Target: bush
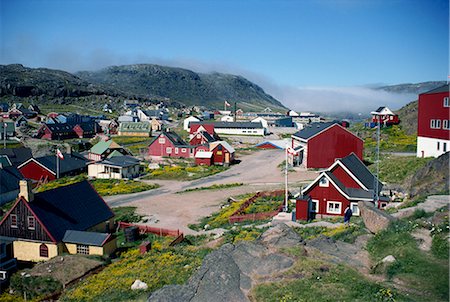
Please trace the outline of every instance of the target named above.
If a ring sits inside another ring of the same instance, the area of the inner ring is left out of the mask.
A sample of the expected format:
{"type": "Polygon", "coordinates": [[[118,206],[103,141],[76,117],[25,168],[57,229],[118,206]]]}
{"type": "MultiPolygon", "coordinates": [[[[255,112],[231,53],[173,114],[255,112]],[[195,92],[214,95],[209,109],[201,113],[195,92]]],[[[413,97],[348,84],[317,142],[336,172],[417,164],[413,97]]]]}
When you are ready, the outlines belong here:
{"type": "Polygon", "coordinates": [[[135,223],[141,221],[141,220],[143,216],[135,213],[136,207],[128,206],[130,207],[116,207],[112,209],[115,215],[115,220],[130,223],[135,223]]]}
{"type": "Polygon", "coordinates": [[[56,280],[51,277],[31,276],[27,274],[22,276],[19,272],[11,276],[11,288],[19,293],[23,296],[26,294],[27,298],[41,298],[50,295],[59,291],[62,289],[62,284],[56,280]]]}

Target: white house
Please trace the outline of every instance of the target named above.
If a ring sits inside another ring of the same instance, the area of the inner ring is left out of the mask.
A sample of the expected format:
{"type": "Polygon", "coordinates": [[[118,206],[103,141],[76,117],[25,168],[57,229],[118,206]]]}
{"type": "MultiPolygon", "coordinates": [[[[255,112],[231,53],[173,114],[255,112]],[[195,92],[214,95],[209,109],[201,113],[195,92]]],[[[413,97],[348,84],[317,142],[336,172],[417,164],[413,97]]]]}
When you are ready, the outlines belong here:
{"type": "Polygon", "coordinates": [[[139,176],[140,170],[140,164],[139,160],[133,157],[129,156],[113,156],[102,161],[91,164],[88,167],[88,176],[103,179],[122,179],[124,178],[131,179],[139,176]]]}
{"type": "Polygon", "coordinates": [[[292,110],[291,110],[287,112],[287,115],[293,117],[297,117],[300,115],[298,113],[292,110]]]}
{"type": "Polygon", "coordinates": [[[261,123],[264,129],[265,129],[265,133],[268,133],[269,131],[268,121],[261,117],[258,117],[250,121],[253,123],[261,123]]]}
{"type": "Polygon", "coordinates": [[[232,122],[234,121],[233,117],[229,115],[226,115],[222,117],[221,116],[220,121],[225,122],[232,122]]]}
{"type": "Polygon", "coordinates": [[[190,122],[200,122],[200,119],[194,116],[189,116],[188,118],[184,119],[183,124],[183,129],[187,131],[189,131],[190,128],[189,125],[190,122]]]}

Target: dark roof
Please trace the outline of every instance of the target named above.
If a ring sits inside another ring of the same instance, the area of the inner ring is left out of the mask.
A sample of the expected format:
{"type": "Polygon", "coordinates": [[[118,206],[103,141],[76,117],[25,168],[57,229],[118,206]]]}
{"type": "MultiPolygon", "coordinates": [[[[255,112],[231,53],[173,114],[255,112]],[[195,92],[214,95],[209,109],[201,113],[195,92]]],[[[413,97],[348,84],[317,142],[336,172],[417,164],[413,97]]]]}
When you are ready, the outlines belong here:
{"type": "Polygon", "coordinates": [[[449,92],[450,90],[450,84],[446,84],[441,86],[426,92],[422,93],[423,94],[432,94],[436,93],[449,92]]]}
{"type": "Polygon", "coordinates": [[[0,169],[0,194],[1,194],[13,191],[19,189],[19,182],[23,177],[16,167],[10,166],[8,167],[4,167],[0,169]]]}
{"type": "Polygon", "coordinates": [[[66,123],[51,123],[49,124],[45,124],[51,131],[53,133],[65,133],[72,132],[73,130],[73,125],[66,123]]]}
{"type": "Polygon", "coordinates": [[[123,167],[132,166],[138,164],[139,164],[140,161],[137,159],[131,156],[115,156],[111,157],[102,161],[101,163],[113,166],[123,167]]]}
{"type": "Polygon", "coordinates": [[[112,218],[114,214],[104,201],[87,181],[77,183],[35,194],[33,201],[28,203],[29,206],[56,241],[61,241],[67,230],[73,230],[84,231],[100,223],[112,218]]]}
{"type": "MultiPolygon", "coordinates": [[[[64,159],[59,160],[60,174],[67,173],[76,170],[81,169],[86,167],[88,160],[80,154],[75,152],[70,153],[72,154],[63,153],[64,159]]],[[[56,173],[56,155],[50,155],[46,156],[35,158],[35,160],[55,173],[56,173]]]]}
{"type": "Polygon", "coordinates": [[[88,132],[94,132],[95,130],[94,123],[92,122],[83,122],[85,123],[80,123],[78,124],[83,131],[88,132]]]}
{"type": "Polygon", "coordinates": [[[203,136],[206,140],[208,142],[212,142],[216,141],[216,139],[206,131],[200,131],[198,134],[204,135],[203,136]]]}
{"type": "Polygon", "coordinates": [[[373,190],[366,191],[366,190],[354,188],[347,188],[343,183],[339,181],[339,179],[330,172],[326,171],[327,172],[324,172],[337,186],[351,198],[373,198],[373,190]]]}
{"type": "Polygon", "coordinates": [[[296,134],[292,135],[306,140],[317,134],[322,131],[330,127],[335,124],[337,124],[334,122],[329,122],[325,123],[312,123],[305,126],[305,128],[295,133],[296,134]]]}
{"type": "Polygon", "coordinates": [[[64,235],[62,241],[66,243],[85,244],[85,245],[98,246],[102,246],[107,240],[111,235],[107,233],[88,232],[82,231],[71,230],[67,230],[64,235]]]}
{"type": "Polygon", "coordinates": [[[36,114],[36,112],[29,109],[25,107],[20,107],[22,108],[18,109],[22,114],[36,114]]]}
{"type": "Polygon", "coordinates": [[[381,112],[385,107],[386,106],[382,106],[380,107],[376,110],[374,111],[377,112],[381,112]]]}
{"type": "Polygon", "coordinates": [[[176,146],[187,146],[186,142],[176,133],[174,132],[163,132],[164,135],[176,146]]]}
{"type": "MultiPolygon", "coordinates": [[[[376,178],[368,169],[360,159],[353,153],[352,153],[344,158],[340,159],[341,163],[344,164],[347,169],[362,183],[363,183],[366,188],[370,190],[374,190],[374,183],[376,178]]],[[[378,186],[380,192],[383,186],[382,183],[378,181],[378,186]]]]}
{"type": "Polygon", "coordinates": [[[17,167],[18,166],[32,157],[31,149],[24,147],[19,147],[21,148],[16,148],[0,149],[0,155],[4,155],[8,156],[9,160],[11,161],[12,165],[17,167]]]}
{"type": "Polygon", "coordinates": [[[215,128],[239,128],[252,129],[256,129],[263,128],[262,124],[259,122],[215,122],[211,123],[205,122],[206,123],[200,122],[191,122],[190,125],[199,124],[203,125],[204,124],[213,124],[215,128]]]}

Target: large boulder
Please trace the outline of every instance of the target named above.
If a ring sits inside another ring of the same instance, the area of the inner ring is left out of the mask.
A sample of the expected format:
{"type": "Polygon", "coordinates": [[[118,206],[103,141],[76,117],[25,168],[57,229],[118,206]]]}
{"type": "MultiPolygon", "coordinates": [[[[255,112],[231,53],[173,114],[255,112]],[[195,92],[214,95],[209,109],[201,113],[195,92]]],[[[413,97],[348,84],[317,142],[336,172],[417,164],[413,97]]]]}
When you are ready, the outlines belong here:
{"type": "Polygon", "coordinates": [[[247,295],[258,278],[270,277],[274,274],[287,270],[294,264],[295,260],[277,250],[281,248],[298,247],[303,248],[304,242],[297,234],[284,224],[280,224],[265,232],[258,240],[251,242],[240,242],[236,245],[226,244],[215,251],[206,256],[201,266],[193,275],[185,285],[175,285],[165,286],[151,295],[147,301],[195,302],[212,301],[249,301],[247,295]]]}
{"type": "Polygon", "coordinates": [[[357,203],[360,210],[360,214],[363,219],[365,225],[367,229],[371,232],[375,234],[387,228],[391,222],[395,220],[394,217],[381,210],[377,208],[370,202],[365,202],[361,201],[357,203]]]}

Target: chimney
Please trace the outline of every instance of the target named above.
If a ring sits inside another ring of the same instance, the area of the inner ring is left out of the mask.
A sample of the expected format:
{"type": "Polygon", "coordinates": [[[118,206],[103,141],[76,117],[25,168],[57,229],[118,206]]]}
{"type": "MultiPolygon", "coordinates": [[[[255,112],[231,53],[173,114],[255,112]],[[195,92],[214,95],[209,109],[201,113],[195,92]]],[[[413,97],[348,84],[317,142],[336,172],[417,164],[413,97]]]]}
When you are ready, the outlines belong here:
{"type": "Polygon", "coordinates": [[[72,151],[72,149],[69,143],[68,145],[67,143],[66,148],[66,153],[69,155],[71,155],[72,151]]]}
{"type": "Polygon", "coordinates": [[[25,179],[19,181],[20,188],[19,197],[23,197],[27,202],[32,202],[34,199],[34,195],[32,191],[32,189],[31,180],[27,179],[25,179]]]}

